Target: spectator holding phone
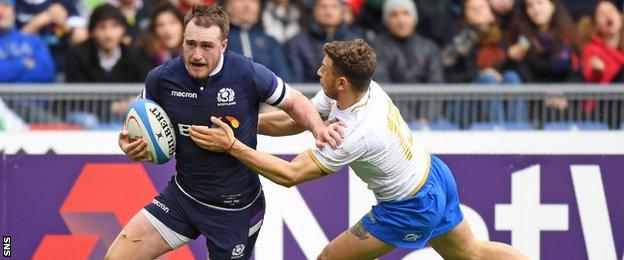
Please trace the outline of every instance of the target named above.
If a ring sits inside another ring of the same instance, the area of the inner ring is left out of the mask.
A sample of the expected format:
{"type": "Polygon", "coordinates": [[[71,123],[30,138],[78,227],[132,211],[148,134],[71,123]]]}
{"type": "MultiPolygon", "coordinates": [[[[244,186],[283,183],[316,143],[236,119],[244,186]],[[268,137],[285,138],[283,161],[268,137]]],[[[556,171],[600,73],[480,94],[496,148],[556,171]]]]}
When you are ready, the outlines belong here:
{"type": "Polygon", "coordinates": [[[507,53],[510,58],[518,63],[520,76],[524,82],[563,82],[574,81],[579,65],[575,47],[574,24],[570,16],[559,0],[523,0],[520,4],[512,26],[511,41],[516,43],[508,48],[507,53]]]}

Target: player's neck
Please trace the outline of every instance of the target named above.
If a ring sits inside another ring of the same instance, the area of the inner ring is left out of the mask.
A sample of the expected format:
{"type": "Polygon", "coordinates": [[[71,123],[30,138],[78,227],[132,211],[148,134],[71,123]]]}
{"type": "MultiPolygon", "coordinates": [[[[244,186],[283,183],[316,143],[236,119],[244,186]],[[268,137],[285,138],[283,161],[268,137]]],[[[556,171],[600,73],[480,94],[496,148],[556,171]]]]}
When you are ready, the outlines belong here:
{"type": "Polygon", "coordinates": [[[341,95],[339,97],[337,101],[338,101],[338,109],[343,110],[348,108],[359,102],[364,96],[367,92],[368,91],[354,91],[350,90],[352,91],[346,91],[341,95]]]}

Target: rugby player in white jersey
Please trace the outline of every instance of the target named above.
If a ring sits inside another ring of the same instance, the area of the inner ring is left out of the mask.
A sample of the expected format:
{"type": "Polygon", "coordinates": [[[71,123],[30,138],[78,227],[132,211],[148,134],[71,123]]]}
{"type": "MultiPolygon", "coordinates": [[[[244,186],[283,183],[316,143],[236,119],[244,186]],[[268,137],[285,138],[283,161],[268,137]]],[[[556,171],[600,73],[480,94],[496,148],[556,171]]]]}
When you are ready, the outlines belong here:
{"type": "MultiPolygon", "coordinates": [[[[451,172],[441,159],[429,153],[415,138],[389,97],[372,78],[375,70],[376,56],[373,49],[361,39],[343,42],[332,42],[324,46],[325,56],[318,73],[323,90],[311,100],[319,113],[331,122],[338,122],[333,127],[342,128],[344,138],[337,150],[327,146],[321,149],[314,147],[302,153],[290,162],[268,154],[257,151],[237,141],[228,125],[213,117],[212,122],[220,128],[192,127],[190,134],[194,141],[204,149],[228,153],[273,182],[288,187],[325,176],[349,165],[375,195],[378,204],[356,224],[329,243],[319,255],[318,259],[373,259],[384,255],[397,247],[415,249],[431,245],[444,259],[527,259],[524,255],[510,246],[502,243],[476,240],[460,209],[456,184],[451,172]]],[[[304,130],[284,113],[275,112],[260,116],[259,133],[270,135],[284,135],[298,133],[304,130]]]]}

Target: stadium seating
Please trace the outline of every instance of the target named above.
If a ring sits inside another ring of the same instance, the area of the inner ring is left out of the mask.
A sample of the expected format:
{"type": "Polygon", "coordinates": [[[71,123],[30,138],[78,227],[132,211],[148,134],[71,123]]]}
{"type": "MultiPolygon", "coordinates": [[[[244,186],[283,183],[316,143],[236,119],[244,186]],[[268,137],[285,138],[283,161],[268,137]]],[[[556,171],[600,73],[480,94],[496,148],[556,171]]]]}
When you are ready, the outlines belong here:
{"type": "Polygon", "coordinates": [[[582,130],[580,131],[605,130],[610,130],[607,124],[602,122],[588,121],[559,121],[557,122],[550,122],[544,124],[544,130],[555,131],[582,130]]]}
{"type": "Polygon", "coordinates": [[[470,125],[469,130],[474,131],[491,131],[496,130],[517,131],[529,131],[535,129],[531,123],[524,121],[520,121],[518,122],[476,122],[470,125]]]}
{"type": "Polygon", "coordinates": [[[460,130],[458,125],[446,120],[435,120],[437,121],[428,122],[412,121],[408,123],[409,128],[414,131],[425,131],[429,130],[438,131],[455,131],[460,130]]]}

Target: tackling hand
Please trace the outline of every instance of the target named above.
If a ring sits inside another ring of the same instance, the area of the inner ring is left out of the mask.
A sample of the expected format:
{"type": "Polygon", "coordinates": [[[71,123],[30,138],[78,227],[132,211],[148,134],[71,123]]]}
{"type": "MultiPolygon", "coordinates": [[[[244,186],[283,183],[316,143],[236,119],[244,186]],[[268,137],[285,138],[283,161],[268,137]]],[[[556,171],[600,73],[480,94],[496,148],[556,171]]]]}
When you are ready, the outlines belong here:
{"type": "Polygon", "coordinates": [[[344,128],[347,127],[345,123],[341,121],[336,122],[331,124],[325,127],[319,132],[315,135],[316,137],[316,146],[321,150],[325,145],[327,143],[333,148],[331,149],[336,149],[342,142],[345,136],[344,132],[344,128]]]}
{"type": "Polygon", "coordinates": [[[192,125],[189,130],[190,137],[197,145],[204,149],[215,152],[224,152],[231,147],[236,140],[234,136],[233,130],[225,123],[218,118],[212,116],[211,120],[214,125],[218,126],[218,128],[210,128],[206,126],[202,126],[192,125]]]}

